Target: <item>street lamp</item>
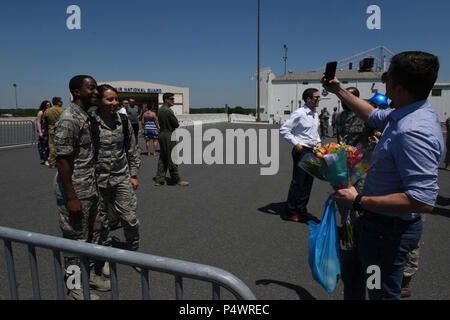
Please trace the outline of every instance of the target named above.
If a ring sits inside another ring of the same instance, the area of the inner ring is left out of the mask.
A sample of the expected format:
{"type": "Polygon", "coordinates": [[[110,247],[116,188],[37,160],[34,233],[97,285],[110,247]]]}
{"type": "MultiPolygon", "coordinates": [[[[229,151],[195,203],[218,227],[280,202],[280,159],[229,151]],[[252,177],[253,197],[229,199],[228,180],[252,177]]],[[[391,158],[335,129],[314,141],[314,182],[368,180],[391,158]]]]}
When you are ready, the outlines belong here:
{"type": "Polygon", "coordinates": [[[16,109],[18,109],[18,105],[17,94],[17,84],[15,83],[14,82],[13,86],[15,89],[15,95],[16,105],[16,109]]]}

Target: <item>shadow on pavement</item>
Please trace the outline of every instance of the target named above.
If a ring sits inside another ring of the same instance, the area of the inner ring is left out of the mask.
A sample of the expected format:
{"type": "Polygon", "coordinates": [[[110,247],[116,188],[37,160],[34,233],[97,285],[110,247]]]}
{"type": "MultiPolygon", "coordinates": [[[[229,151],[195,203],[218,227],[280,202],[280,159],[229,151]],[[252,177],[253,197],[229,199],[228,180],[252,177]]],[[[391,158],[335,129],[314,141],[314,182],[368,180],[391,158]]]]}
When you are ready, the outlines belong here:
{"type": "MultiPolygon", "coordinates": [[[[445,217],[449,217],[450,219],[450,209],[442,208],[438,207],[434,207],[433,212],[432,210],[431,214],[444,216],[445,217]]],[[[442,195],[438,195],[436,202],[436,205],[443,206],[449,206],[450,204],[450,198],[441,196],[442,195]]]]}
{"type": "Polygon", "coordinates": [[[435,215],[439,215],[450,218],[450,209],[441,208],[437,208],[435,207],[431,213],[431,214],[435,215]]]}
{"type": "Polygon", "coordinates": [[[449,206],[450,204],[450,198],[441,196],[442,195],[438,195],[436,202],[437,205],[444,206],[449,206]]]}
{"type": "Polygon", "coordinates": [[[287,203],[287,202],[283,201],[285,202],[273,203],[272,203],[260,208],[258,208],[258,210],[264,213],[275,215],[279,215],[280,216],[284,214],[287,203]]]}
{"type": "Polygon", "coordinates": [[[264,285],[275,284],[292,290],[296,292],[296,293],[299,297],[300,300],[318,300],[313,296],[305,289],[303,287],[284,282],[275,280],[265,279],[260,279],[262,280],[258,280],[254,283],[257,285],[264,285]]]}

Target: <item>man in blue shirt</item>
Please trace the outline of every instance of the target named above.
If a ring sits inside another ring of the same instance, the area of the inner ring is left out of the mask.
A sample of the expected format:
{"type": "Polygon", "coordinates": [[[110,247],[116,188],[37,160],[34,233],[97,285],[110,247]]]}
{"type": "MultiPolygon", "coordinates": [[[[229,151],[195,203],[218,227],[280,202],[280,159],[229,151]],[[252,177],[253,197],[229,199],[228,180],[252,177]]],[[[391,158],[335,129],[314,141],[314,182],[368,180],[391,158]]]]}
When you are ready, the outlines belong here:
{"type": "Polygon", "coordinates": [[[335,94],[361,118],[370,125],[383,133],[372,157],[363,192],[359,195],[355,188],[338,190],[335,195],[336,202],[341,206],[363,211],[362,217],[354,223],[355,247],[358,257],[354,272],[360,275],[359,280],[354,283],[354,299],[364,299],[367,284],[370,299],[400,299],[402,277],[408,253],[417,247],[422,231],[421,214],[432,212],[438,193],[438,168],[444,149],[443,137],[438,117],[427,98],[437,78],[439,67],[438,58],[432,54],[414,51],[397,54],[392,58],[389,70],[383,76],[383,80],[386,84],[386,94],[392,101],[393,109],[383,110],[374,108],[367,102],[356,97],[344,89],[336,78],[328,82],[322,78],[323,87],[335,94]],[[370,266],[377,266],[382,278],[379,284],[373,277],[368,279],[368,271],[377,269],[370,266]]]}

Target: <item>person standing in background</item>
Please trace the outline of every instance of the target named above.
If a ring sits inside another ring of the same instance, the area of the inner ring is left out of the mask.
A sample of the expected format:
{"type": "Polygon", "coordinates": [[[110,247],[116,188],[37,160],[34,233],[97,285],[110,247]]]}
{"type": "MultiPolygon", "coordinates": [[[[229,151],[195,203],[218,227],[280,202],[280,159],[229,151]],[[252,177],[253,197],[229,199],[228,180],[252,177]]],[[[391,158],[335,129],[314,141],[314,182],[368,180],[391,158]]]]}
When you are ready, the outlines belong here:
{"type": "Polygon", "coordinates": [[[42,162],[45,166],[49,167],[48,156],[49,156],[48,137],[48,133],[44,123],[44,118],[43,116],[46,110],[51,107],[51,102],[47,100],[41,103],[37,116],[36,121],[37,129],[39,137],[38,144],[38,150],[40,158],[42,162]]]}
{"type": "Polygon", "coordinates": [[[48,131],[48,136],[49,156],[48,161],[49,159],[49,168],[56,168],[56,163],[54,147],[55,125],[63,111],[62,107],[63,103],[62,98],[58,97],[54,97],[52,100],[53,106],[45,111],[44,116],[44,124],[48,131]]]}
{"type": "Polygon", "coordinates": [[[171,140],[172,133],[179,127],[179,123],[174,113],[170,108],[174,105],[174,93],[166,93],[163,95],[164,105],[159,110],[157,115],[160,127],[159,141],[160,147],[160,152],[157,172],[155,180],[155,186],[161,186],[165,184],[165,177],[168,169],[174,183],[179,186],[187,186],[190,184],[186,181],[182,181],[179,176],[178,167],[173,161],[171,155],[172,151],[176,144],[176,142],[171,140]]]}
{"type": "Polygon", "coordinates": [[[150,141],[153,141],[153,155],[156,156],[156,152],[158,144],[158,139],[160,128],[157,116],[154,110],[154,106],[152,105],[151,109],[144,112],[142,118],[142,126],[144,129],[144,136],[146,144],[147,152],[148,156],[151,156],[150,141]]]}
{"type": "Polygon", "coordinates": [[[320,95],[317,89],[310,88],[303,91],[303,98],[305,105],[292,113],[290,117],[280,128],[280,135],[293,146],[292,152],[293,166],[293,172],[288,194],[286,213],[280,216],[284,220],[305,223],[310,220],[318,220],[306,210],[312,188],[314,178],[301,168],[298,164],[302,157],[308,153],[313,153],[313,149],[321,145],[321,140],[318,133],[319,119],[316,109],[319,107],[320,95]]]}
{"type": "Polygon", "coordinates": [[[126,110],[133,129],[134,131],[136,147],[137,145],[138,147],[139,124],[139,120],[140,110],[139,106],[135,104],[135,100],[131,98],[130,100],[129,98],[129,104],[126,110]]]}
{"type": "Polygon", "coordinates": [[[331,123],[333,132],[332,133],[332,137],[336,137],[336,119],[338,112],[337,113],[337,108],[336,106],[333,110],[332,119],[331,123]]]}

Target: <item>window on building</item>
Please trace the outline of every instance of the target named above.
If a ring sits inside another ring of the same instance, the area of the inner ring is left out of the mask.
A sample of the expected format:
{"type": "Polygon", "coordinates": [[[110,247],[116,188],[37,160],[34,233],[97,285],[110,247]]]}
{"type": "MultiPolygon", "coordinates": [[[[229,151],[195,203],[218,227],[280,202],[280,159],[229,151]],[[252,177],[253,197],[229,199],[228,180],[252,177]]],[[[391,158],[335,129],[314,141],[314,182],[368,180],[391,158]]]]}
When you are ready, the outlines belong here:
{"type": "Polygon", "coordinates": [[[348,84],[348,81],[345,80],[341,82],[344,84],[348,84]]]}
{"type": "Polygon", "coordinates": [[[305,81],[301,83],[304,85],[308,85],[310,83],[306,81],[305,81]]]}
{"type": "Polygon", "coordinates": [[[432,89],[432,96],[441,96],[442,94],[442,89],[432,89]]]}
{"type": "Polygon", "coordinates": [[[291,114],[291,111],[290,110],[286,110],[285,109],[284,114],[287,115],[291,114]]]}

